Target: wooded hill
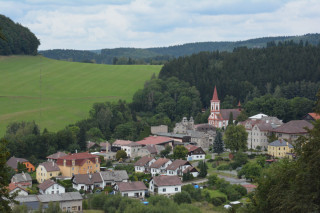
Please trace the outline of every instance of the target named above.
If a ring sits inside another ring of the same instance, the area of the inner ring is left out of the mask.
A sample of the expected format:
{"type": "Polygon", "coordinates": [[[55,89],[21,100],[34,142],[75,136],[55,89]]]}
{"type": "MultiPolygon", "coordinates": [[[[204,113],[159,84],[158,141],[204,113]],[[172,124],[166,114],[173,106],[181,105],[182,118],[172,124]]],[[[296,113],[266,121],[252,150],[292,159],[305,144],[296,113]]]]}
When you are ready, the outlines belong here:
{"type": "Polygon", "coordinates": [[[11,19],[3,15],[0,15],[0,28],[2,33],[5,38],[5,40],[0,39],[0,55],[36,55],[37,53],[38,46],[40,45],[40,42],[34,34],[27,28],[23,26],[18,23],[14,23],[11,19]]]}
{"type": "Polygon", "coordinates": [[[142,64],[146,63],[157,64],[163,63],[173,58],[176,58],[182,56],[187,56],[204,51],[227,51],[231,52],[235,48],[241,47],[245,46],[249,48],[261,48],[266,47],[268,42],[280,43],[278,42],[292,41],[296,43],[303,42],[303,43],[307,42],[312,45],[318,45],[320,41],[320,34],[307,34],[302,36],[292,36],[270,37],[259,38],[242,41],[232,42],[203,42],[191,43],[166,47],[152,48],[125,48],[105,49],[92,51],[76,50],[66,50],[60,49],[40,51],[40,53],[46,57],[61,60],[65,60],[81,62],[89,62],[91,61],[96,63],[111,64],[142,64]]]}

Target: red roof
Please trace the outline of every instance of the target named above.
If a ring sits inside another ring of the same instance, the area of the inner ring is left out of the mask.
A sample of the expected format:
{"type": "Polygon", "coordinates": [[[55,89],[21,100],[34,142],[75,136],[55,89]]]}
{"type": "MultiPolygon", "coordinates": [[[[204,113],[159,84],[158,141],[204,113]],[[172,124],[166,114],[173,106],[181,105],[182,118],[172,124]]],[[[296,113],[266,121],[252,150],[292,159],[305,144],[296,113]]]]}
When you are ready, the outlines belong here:
{"type": "Polygon", "coordinates": [[[147,137],[140,141],[135,142],[142,145],[153,145],[151,144],[156,145],[166,143],[173,141],[173,139],[169,137],[157,136],[151,136],[147,137]]]}
{"type": "Polygon", "coordinates": [[[21,184],[15,183],[10,183],[8,187],[9,191],[10,192],[17,188],[19,188],[19,189],[27,192],[28,191],[20,186],[19,185],[21,184]]]}
{"type": "Polygon", "coordinates": [[[120,146],[127,145],[133,142],[134,141],[124,140],[117,140],[111,145],[116,145],[120,146]]]}
{"type": "Polygon", "coordinates": [[[314,113],[307,113],[315,120],[316,120],[320,119],[320,114],[314,113]]]}
{"type": "Polygon", "coordinates": [[[199,148],[199,147],[189,144],[185,146],[188,150],[188,152],[194,151],[195,150],[199,148]]]}
{"type": "Polygon", "coordinates": [[[215,86],[212,100],[215,101],[219,101],[217,91],[216,86],[215,86]]]}
{"type": "MultiPolygon", "coordinates": [[[[91,162],[95,163],[95,160],[98,156],[91,154],[87,152],[82,152],[84,153],[75,153],[71,154],[58,158],[57,163],[59,165],[63,165],[63,161],[66,160],[66,164],[67,166],[71,166],[72,164],[72,160],[75,160],[75,165],[82,165],[88,160],[93,161],[91,162]]],[[[98,161],[100,164],[100,160],[98,157],[98,161]]]]}

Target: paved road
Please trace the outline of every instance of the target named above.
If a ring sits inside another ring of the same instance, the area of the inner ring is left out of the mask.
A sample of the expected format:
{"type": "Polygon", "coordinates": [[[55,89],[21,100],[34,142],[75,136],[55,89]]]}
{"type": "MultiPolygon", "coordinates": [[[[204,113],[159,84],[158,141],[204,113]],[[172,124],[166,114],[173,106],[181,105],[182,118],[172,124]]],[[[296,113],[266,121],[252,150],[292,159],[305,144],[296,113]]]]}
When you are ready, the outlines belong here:
{"type": "Polygon", "coordinates": [[[246,179],[241,179],[229,177],[218,174],[218,177],[221,178],[225,179],[227,181],[231,183],[229,184],[238,184],[242,185],[251,184],[247,182],[246,183],[246,179]]]}
{"type": "Polygon", "coordinates": [[[203,183],[208,181],[209,180],[205,178],[203,179],[195,180],[193,181],[183,182],[182,185],[186,185],[194,183],[200,184],[198,183],[203,183]]]}

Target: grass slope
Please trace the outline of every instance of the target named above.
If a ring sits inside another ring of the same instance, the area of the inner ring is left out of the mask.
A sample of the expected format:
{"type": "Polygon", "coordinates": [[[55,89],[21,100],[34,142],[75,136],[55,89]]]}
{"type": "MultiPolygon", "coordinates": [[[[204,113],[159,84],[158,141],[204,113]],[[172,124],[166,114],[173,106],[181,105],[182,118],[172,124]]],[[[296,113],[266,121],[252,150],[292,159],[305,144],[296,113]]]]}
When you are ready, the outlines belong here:
{"type": "Polygon", "coordinates": [[[55,131],[61,129],[66,125],[87,117],[92,104],[96,102],[115,101],[122,99],[130,102],[134,93],[139,89],[143,87],[145,81],[149,79],[153,73],[158,74],[162,66],[142,65],[109,65],[81,63],[60,61],[54,60],[39,56],[12,56],[6,57],[2,56],[0,60],[0,136],[4,134],[6,127],[10,122],[19,121],[30,121],[34,120],[39,124],[41,129],[47,128],[51,131],[55,131]]]}

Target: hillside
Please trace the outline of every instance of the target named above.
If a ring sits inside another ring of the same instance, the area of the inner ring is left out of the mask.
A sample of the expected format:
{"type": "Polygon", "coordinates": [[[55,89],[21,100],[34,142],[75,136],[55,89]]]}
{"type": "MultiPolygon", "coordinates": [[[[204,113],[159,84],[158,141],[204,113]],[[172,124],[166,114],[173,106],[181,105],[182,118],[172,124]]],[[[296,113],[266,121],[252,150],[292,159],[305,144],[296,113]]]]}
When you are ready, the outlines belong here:
{"type": "Polygon", "coordinates": [[[139,59],[139,62],[150,63],[150,61],[163,61],[182,56],[187,56],[204,51],[227,51],[231,52],[235,48],[245,46],[249,48],[259,48],[266,47],[268,43],[272,42],[276,43],[288,41],[292,41],[296,43],[303,41],[303,43],[307,42],[312,45],[318,45],[320,41],[320,34],[308,34],[300,36],[289,36],[269,37],[259,38],[233,42],[224,41],[218,42],[203,42],[191,43],[166,47],[152,48],[124,48],[102,49],[100,55],[98,51],[66,50],[57,49],[53,50],[40,51],[41,54],[46,57],[61,60],[69,60],[81,62],[87,60],[95,60],[97,63],[112,64],[114,58],[126,58],[139,59]]]}
{"type": "Polygon", "coordinates": [[[23,55],[36,55],[37,53],[37,49],[40,44],[40,42],[34,34],[27,28],[17,23],[14,23],[11,19],[6,17],[6,16],[0,14],[0,28],[5,40],[0,39],[0,55],[14,55],[18,54],[23,55]]]}
{"type": "Polygon", "coordinates": [[[130,102],[134,93],[140,88],[143,88],[144,82],[154,74],[158,74],[162,66],[140,65],[133,65],[129,66],[123,65],[108,65],[68,62],[54,60],[39,56],[0,56],[0,121],[0,134],[2,136],[8,123],[15,121],[30,121],[34,120],[39,124],[42,129],[45,127],[52,131],[61,129],[66,125],[87,117],[92,104],[96,102],[113,101],[122,99],[130,102]]]}

